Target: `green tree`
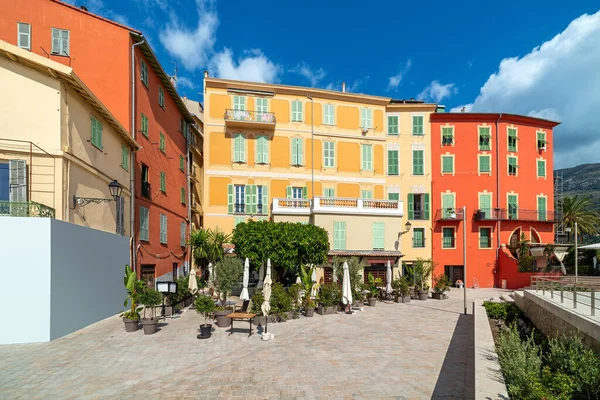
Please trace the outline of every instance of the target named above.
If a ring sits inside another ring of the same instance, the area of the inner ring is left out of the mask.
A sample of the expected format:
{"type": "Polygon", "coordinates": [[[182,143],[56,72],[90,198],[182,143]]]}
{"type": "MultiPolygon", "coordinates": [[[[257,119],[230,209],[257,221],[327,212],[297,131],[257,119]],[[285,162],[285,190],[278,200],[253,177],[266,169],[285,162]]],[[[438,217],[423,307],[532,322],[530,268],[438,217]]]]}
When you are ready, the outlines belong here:
{"type": "Polygon", "coordinates": [[[243,272],[243,263],[239,258],[229,257],[225,257],[215,265],[217,278],[216,279],[216,288],[219,294],[223,304],[225,304],[227,297],[232,291],[236,284],[241,283],[243,272]]]}
{"type": "Polygon", "coordinates": [[[351,257],[347,258],[334,256],[332,261],[332,265],[335,270],[336,276],[339,283],[343,282],[343,263],[347,261],[353,299],[358,299],[362,298],[362,293],[363,271],[367,263],[362,262],[358,257],[351,257]]]}
{"type": "MultiPolygon", "coordinates": [[[[600,213],[594,209],[594,204],[590,198],[578,195],[565,197],[562,201],[562,222],[565,228],[571,228],[571,232],[574,232],[575,221],[578,225],[578,234],[583,235],[593,235],[599,232],[598,227],[600,224],[600,213]]],[[[568,240],[571,241],[571,234],[568,232],[568,240]]]]}
{"type": "Polygon", "coordinates": [[[218,228],[214,229],[207,229],[201,228],[191,232],[189,243],[192,249],[192,253],[195,264],[204,269],[210,262],[215,263],[223,259],[224,254],[223,247],[224,244],[230,243],[231,235],[226,234],[218,228]]]}

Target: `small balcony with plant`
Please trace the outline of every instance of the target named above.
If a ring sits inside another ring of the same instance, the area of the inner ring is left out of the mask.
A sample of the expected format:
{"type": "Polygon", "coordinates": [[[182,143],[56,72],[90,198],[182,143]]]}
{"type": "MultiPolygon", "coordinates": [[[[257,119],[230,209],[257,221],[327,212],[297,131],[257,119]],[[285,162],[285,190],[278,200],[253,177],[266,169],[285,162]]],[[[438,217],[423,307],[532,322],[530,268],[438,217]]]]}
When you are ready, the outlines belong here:
{"type": "Polygon", "coordinates": [[[54,209],[43,204],[31,201],[29,202],[22,202],[0,201],[0,216],[30,217],[55,218],[55,211],[54,209]]]}
{"type": "Polygon", "coordinates": [[[447,221],[451,222],[456,221],[460,221],[464,219],[463,207],[450,207],[446,208],[437,209],[435,221],[447,221]]]}
{"type": "Polygon", "coordinates": [[[271,112],[263,111],[244,110],[230,109],[226,109],[224,116],[225,122],[228,127],[246,128],[250,127],[255,128],[270,129],[274,129],[276,122],[275,114],[271,112]]]}

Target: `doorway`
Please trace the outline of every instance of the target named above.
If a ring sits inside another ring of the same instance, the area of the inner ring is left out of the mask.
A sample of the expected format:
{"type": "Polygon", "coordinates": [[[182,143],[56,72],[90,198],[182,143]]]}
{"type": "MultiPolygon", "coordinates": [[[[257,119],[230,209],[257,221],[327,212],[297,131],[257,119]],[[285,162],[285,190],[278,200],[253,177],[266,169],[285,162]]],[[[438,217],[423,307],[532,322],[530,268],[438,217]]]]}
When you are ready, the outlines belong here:
{"type": "Polygon", "coordinates": [[[146,284],[148,288],[155,288],[155,265],[142,265],[141,268],[140,279],[146,284]]]}
{"type": "Polygon", "coordinates": [[[447,265],[443,268],[445,269],[445,273],[448,277],[449,279],[452,283],[454,285],[457,280],[459,280],[463,281],[464,275],[464,266],[460,265],[461,266],[447,265]]]}

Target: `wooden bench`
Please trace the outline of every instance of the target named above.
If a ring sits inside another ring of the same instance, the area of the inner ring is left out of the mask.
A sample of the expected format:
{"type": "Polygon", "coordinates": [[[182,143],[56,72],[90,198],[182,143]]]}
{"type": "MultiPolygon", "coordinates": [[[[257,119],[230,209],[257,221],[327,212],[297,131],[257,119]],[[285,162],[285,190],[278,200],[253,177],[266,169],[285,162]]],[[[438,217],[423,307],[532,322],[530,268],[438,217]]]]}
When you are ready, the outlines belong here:
{"type": "Polygon", "coordinates": [[[231,328],[230,335],[233,334],[234,330],[234,326],[233,322],[237,320],[238,321],[248,321],[250,330],[249,335],[250,336],[252,335],[253,331],[252,325],[252,321],[256,314],[244,312],[235,312],[227,315],[227,317],[231,319],[231,328]]]}

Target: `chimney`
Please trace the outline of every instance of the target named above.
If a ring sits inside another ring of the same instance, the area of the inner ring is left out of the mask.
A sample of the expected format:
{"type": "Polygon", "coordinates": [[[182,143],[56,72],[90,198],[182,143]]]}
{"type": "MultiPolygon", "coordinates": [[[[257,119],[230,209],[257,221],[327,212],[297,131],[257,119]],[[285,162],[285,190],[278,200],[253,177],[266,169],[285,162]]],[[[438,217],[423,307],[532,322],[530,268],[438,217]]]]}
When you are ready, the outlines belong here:
{"type": "Polygon", "coordinates": [[[88,11],[87,7],[82,5],[81,7],[80,5],[80,9],[82,9],[84,11],[88,11]]]}
{"type": "Polygon", "coordinates": [[[437,105],[436,108],[436,113],[444,113],[445,111],[445,105],[437,105]]]}
{"type": "Polygon", "coordinates": [[[346,92],[346,82],[342,82],[342,92],[346,92]]]}
{"type": "Polygon", "coordinates": [[[204,73],[204,78],[208,78],[209,76],[209,74],[207,70],[205,70],[204,73]]]}

